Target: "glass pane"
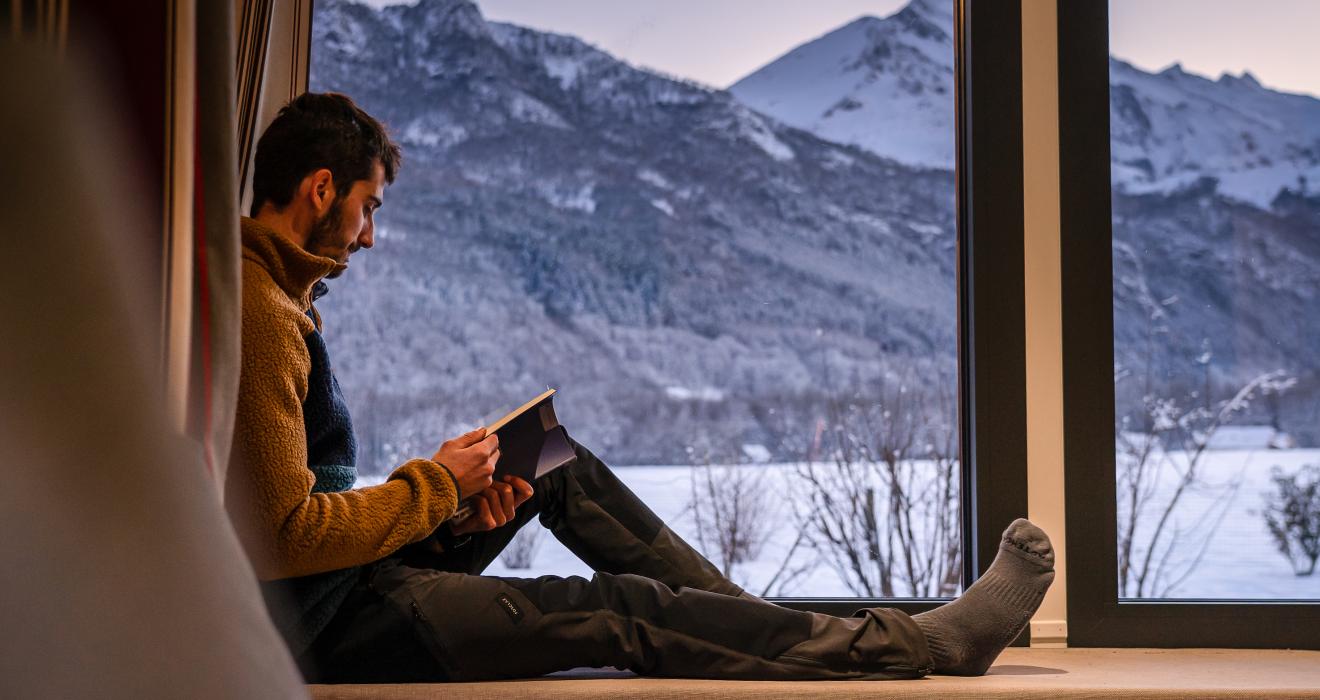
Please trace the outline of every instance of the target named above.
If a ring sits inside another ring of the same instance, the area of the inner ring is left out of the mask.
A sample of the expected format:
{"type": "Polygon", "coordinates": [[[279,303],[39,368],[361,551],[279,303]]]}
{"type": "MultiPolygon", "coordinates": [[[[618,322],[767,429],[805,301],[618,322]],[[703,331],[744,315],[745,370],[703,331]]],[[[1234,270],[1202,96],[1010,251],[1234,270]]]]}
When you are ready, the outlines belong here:
{"type": "MultiPolygon", "coordinates": [[[[356,415],[362,473],[377,476],[553,386],[559,419],[573,437],[594,451],[665,520],[740,583],[757,594],[787,596],[949,596],[960,586],[952,0],[856,0],[816,3],[426,0],[414,5],[320,0],[313,21],[312,89],[345,92],[390,125],[405,151],[405,164],[378,219],[377,241],[319,303],[340,382],[356,415]]],[[[589,570],[540,528],[529,527],[490,573],[588,574],[589,570]]]]}
{"type": "Polygon", "coordinates": [[[1320,599],[1320,489],[1320,317],[1315,309],[1320,287],[1320,47],[1313,38],[1320,19],[1316,3],[1275,0],[1257,3],[1111,0],[1111,111],[1119,596],[1136,599],[1320,599]]]}

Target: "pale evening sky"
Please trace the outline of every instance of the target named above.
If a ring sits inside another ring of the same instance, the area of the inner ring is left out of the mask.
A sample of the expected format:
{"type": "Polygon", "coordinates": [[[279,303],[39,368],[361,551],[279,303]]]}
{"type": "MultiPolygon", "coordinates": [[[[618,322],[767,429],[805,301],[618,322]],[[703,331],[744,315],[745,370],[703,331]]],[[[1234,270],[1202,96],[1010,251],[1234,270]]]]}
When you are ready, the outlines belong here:
{"type": "MultiPolygon", "coordinates": [[[[723,88],[795,47],[863,15],[886,16],[906,5],[906,0],[673,0],[476,0],[486,18],[573,35],[631,63],[723,88]]],[[[1112,54],[1153,72],[1180,60],[1185,70],[1215,78],[1226,71],[1236,74],[1249,69],[1262,83],[1271,88],[1320,96],[1320,0],[1260,0],[1248,3],[1235,0],[1110,0],[1112,54]]],[[[400,4],[399,0],[363,0],[373,6],[400,4]]]]}

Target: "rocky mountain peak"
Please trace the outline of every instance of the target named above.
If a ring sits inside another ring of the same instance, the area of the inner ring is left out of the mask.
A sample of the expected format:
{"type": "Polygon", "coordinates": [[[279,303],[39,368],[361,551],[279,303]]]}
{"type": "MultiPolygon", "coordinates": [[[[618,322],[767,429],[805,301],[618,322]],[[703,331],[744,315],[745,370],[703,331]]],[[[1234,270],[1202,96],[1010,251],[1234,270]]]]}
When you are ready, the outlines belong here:
{"type": "Polygon", "coordinates": [[[948,28],[952,28],[954,5],[954,0],[913,0],[903,9],[919,14],[935,23],[948,28]]]}
{"type": "Polygon", "coordinates": [[[412,10],[415,15],[408,18],[416,23],[412,25],[427,34],[441,33],[446,34],[456,33],[473,37],[489,37],[490,29],[478,6],[470,0],[420,0],[412,10]]]}
{"type": "Polygon", "coordinates": [[[1187,74],[1182,65],[1181,62],[1175,62],[1160,71],[1159,75],[1166,76],[1173,78],[1184,76],[1187,74]]]}
{"type": "Polygon", "coordinates": [[[951,41],[953,30],[953,11],[952,0],[914,0],[893,16],[893,20],[900,25],[909,35],[932,41],[951,41]]]}
{"type": "Polygon", "coordinates": [[[854,145],[909,164],[947,169],[953,167],[954,148],[952,4],[941,0],[915,0],[896,13],[885,18],[863,17],[798,47],[731,86],[731,93],[758,111],[832,141],[854,145]]]}
{"type": "Polygon", "coordinates": [[[1240,85],[1248,88],[1259,89],[1263,87],[1254,74],[1249,71],[1244,71],[1239,77],[1227,72],[1222,73],[1217,82],[1228,85],[1240,85]]]}

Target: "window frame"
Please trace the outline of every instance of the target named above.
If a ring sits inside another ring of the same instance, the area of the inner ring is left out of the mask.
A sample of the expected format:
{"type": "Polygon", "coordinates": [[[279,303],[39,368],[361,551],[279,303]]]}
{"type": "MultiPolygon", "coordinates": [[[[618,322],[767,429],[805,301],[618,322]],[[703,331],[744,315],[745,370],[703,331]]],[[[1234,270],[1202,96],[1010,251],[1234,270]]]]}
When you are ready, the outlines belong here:
{"type": "Polygon", "coordinates": [[[1059,94],[1061,242],[1065,465],[1067,552],[1070,571],[1086,573],[1070,577],[1068,596],[1069,645],[1083,647],[1166,647],[1295,648],[1320,649],[1320,601],[1212,601],[1208,599],[1136,601],[1118,599],[1113,305],[1112,236],[1112,194],[1110,180],[1109,33],[1108,0],[1058,0],[1059,94]]]}
{"type": "MultiPolygon", "coordinates": [[[[954,14],[956,139],[958,156],[955,164],[957,239],[959,418],[961,479],[960,520],[963,547],[962,580],[964,590],[986,571],[996,555],[1002,529],[1014,519],[1027,515],[1023,166],[1022,127],[1022,53],[1021,0],[950,0],[954,14]]],[[[949,601],[942,598],[819,598],[768,598],[785,607],[847,616],[864,607],[890,607],[912,614],[931,610],[949,601]]],[[[308,1],[308,22],[295,28],[302,61],[294,70],[304,90],[309,83],[313,3],[308,1]]],[[[1017,644],[1026,644],[1030,631],[1025,629],[1017,644]]]]}

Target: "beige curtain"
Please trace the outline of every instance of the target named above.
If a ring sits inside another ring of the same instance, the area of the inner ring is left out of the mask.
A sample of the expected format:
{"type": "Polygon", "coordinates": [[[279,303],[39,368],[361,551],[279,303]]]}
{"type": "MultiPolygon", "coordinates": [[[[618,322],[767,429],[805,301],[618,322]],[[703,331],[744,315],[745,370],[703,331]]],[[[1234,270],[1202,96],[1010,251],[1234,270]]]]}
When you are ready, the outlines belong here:
{"type": "Polygon", "coordinates": [[[238,149],[240,164],[239,183],[245,189],[250,178],[249,167],[254,151],[257,123],[261,110],[262,85],[265,74],[271,26],[273,0],[238,0],[237,5],[239,17],[236,73],[238,93],[237,117],[238,149]]]}
{"type": "MultiPolygon", "coordinates": [[[[277,108],[305,87],[311,4],[308,0],[235,0],[231,3],[196,0],[167,0],[165,127],[164,191],[161,195],[163,225],[160,316],[161,338],[157,356],[162,357],[163,398],[173,425],[194,439],[220,498],[229,457],[238,383],[241,309],[239,226],[240,204],[257,133],[277,108]]],[[[54,47],[60,56],[66,51],[69,20],[69,0],[0,0],[5,11],[0,16],[1,37],[54,47]]]]}
{"type": "Polygon", "coordinates": [[[192,0],[170,0],[167,6],[165,124],[163,279],[162,333],[166,406],[175,426],[194,440],[218,499],[223,497],[238,385],[241,307],[235,110],[233,13],[230,4],[192,0]]]}
{"type": "MultiPolygon", "coordinates": [[[[296,668],[268,618],[252,571],[221,507],[193,440],[183,440],[162,407],[153,302],[160,291],[130,241],[159,216],[159,192],[149,192],[125,167],[124,113],[103,90],[109,82],[71,46],[67,61],[56,60],[48,45],[9,46],[0,37],[0,85],[19,110],[0,110],[0,206],[10,233],[0,237],[0,254],[9,263],[0,283],[0,454],[4,483],[0,490],[0,693],[7,698],[282,698],[307,696],[296,668]]],[[[225,160],[199,146],[201,170],[225,160]]],[[[232,195],[234,170],[231,154],[227,182],[232,195]]],[[[199,192],[213,192],[204,172],[199,192]]],[[[204,211],[226,209],[224,200],[204,211]]],[[[232,71],[232,57],[220,61],[232,71]]]]}
{"type": "Polygon", "coordinates": [[[235,135],[234,14],[228,3],[199,1],[196,5],[195,121],[194,136],[194,234],[196,257],[195,282],[192,297],[192,366],[188,405],[190,433],[201,440],[206,461],[221,496],[229,457],[238,387],[241,337],[241,289],[238,194],[238,150],[235,135]]]}
{"type": "Polygon", "coordinates": [[[8,34],[12,40],[35,40],[54,45],[58,54],[62,55],[67,48],[69,0],[7,0],[8,8],[7,16],[0,20],[8,24],[8,34]]]}

